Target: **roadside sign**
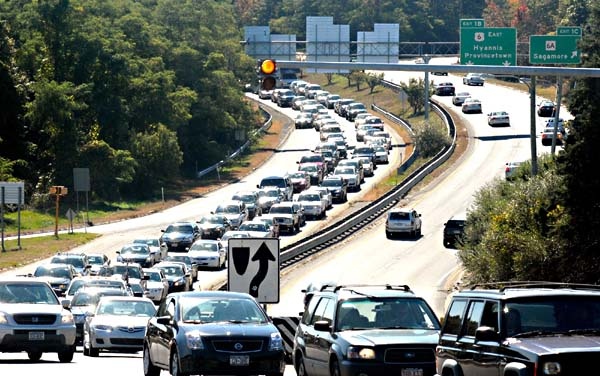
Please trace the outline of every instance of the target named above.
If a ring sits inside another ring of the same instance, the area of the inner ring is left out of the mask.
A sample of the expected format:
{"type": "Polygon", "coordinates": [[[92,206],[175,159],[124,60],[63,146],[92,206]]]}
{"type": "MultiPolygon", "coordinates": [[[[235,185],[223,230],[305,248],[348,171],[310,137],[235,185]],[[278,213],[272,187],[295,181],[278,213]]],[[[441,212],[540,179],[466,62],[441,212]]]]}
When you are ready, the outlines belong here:
{"type": "Polygon", "coordinates": [[[279,239],[275,238],[231,238],[228,242],[228,290],[232,291],[248,293],[254,297],[260,303],[278,303],[280,287],[279,239]]]}
{"type": "Polygon", "coordinates": [[[3,197],[0,197],[1,202],[5,204],[13,204],[22,205],[24,202],[24,182],[0,182],[0,194],[3,197]]]}
{"type": "Polygon", "coordinates": [[[480,28],[485,26],[485,22],[484,19],[461,19],[460,22],[460,28],[480,28]]]}
{"type": "Polygon", "coordinates": [[[532,35],[530,38],[529,60],[531,64],[577,64],[581,63],[581,54],[577,46],[577,42],[581,39],[581,36],[567,35],[532,35]]]}
{"type": "Polygon", "coordinates": [[[516,28],[501,28],[491,27],[489,28],[482,27],[478,28],[460,28],[460,62],[464,65],[491,65],[516,66],[516,53],[517,47],[516,28]]]}
{"type": "Polygon", "coordinates": [[[560,36],[566,35],[577,36],[581,37],[582,35],[582,27],[578,26],[560,26],[557,28],[557,32],[556,34],[560,36]]]}

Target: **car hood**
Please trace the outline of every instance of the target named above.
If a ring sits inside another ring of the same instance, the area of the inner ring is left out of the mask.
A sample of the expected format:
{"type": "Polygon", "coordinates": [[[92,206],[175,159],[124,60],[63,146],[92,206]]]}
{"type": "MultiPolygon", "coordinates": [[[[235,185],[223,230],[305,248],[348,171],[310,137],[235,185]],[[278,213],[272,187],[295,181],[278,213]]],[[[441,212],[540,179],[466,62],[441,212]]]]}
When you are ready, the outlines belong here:
{"type": "Polygon", "coordinates": [[[146,316],[134,316],[114,315],[110,315],[102,314],[104,315],[94,316],[91,321],[91,326],[98,325],[116,326],[135,327],[145,327],[149,321],[150,317],[146,316]]]}
{"type": "Polygon", "coordinates": [[[531,338],[509,338],[503,343],[512,348],[519,348],[533,353],[542,354],[554,354],[577,351],[580,352],[593,351],[595,352],[600,351],[600,336],[568,335],[558,335],[554,336],[550,336],[531,338]]]}
{"type": "Polygon", "coordinates": [[[146,286],[147,289],[157,289],[164,288],[163,282],[153,281],[147,281],[146,286]]]}
{"type": "Polygon", "coordinates": [[[200,224],[198,225],[201,230],[210,230],[223,227],[223,225],[218,223],[208,223],[204,224],[200,224]]]}
{"type": "Polygon", "coordinates": [[[238,220],[240,218],[240,214],[238,213],[222,213],[222,215],[230,221],[232,221],[233,219],[234,222],[238,220]]]}
{"type": "Polygon", "coordinates": [[[219,256],[219,252],[203,250],[197,250],[195,251],[188,251],[188,256],[192,258],[207,257],[217,257],[219,256]]]}
{"type": "Polygon", "coordinates": [[[84,315],[86,314],[94,311],[96,306],[94,305],[87,305],[83,306],[72,306],[70,309],[72,314],[75,315],[84,315]]]}
{"type": "Polygon", "coordinates": [[[273,218],[293,218],[293,214],[281,213],[275,213],[271,214],[273,218]]]}
{"type": "Polygon", "coordinates": [[[150,253],[146,254],[138,254],[124,253],[120,255],[122,259],[127,260],[144,260],[152,256],[150,253]]]}
{"type": "Polygon", "coordinates": [[[37,279],[45,281],[51,284],[67,284],[67,286],[70,282],[70,279],[66,278],[54,277],[47,276],[44,276],[40,277],[36,277],[37,279]]]}
{"type": "Polygon", "coordinates": [[[192,239],[194,235],[187,233],[175,232],[172,232],[163,234],[161,241],[162,240],[167,240],[186,239],[192,239]]]}
{"type": "Polygon", "coordinates": [[[246,231],[252,236],[250,237],[259,238],[270,236],[268,232],[256,231],[246,231]]]}
{"type": "Polygon", "coordinates": [[[375,329],[373,330],[350,330],[338,332],[339,336],[354,345],[361,346],[365,346],[392,345],[401,343],[422,344],[429,344],[434,345],[438,343],[439,337],[439,331],[435,330],[415,329],[408,330],[404,329],[375,329]]]}
{"type": "Polygon", "coordinates": [[[197,330],[201,336],[226,336],[233,337],[246,336],[250,337],[257,336],[264,336],[272,332],[277,332],[277,329],[270,323],[238,323],[224,322],[220,322],[199,324],[194,324],[182,323],[181,325],[185,327],[186,331],[197,330]]]}
{"type": "Polygon", "coordinates": [[[33,314],[55,314],[59,315],[63,312],[63,307],[59,304],[33,304],[3,303],[0,308],[0,311],[13,315],[14,314],[22,314],[26,313],[33,314]]]}

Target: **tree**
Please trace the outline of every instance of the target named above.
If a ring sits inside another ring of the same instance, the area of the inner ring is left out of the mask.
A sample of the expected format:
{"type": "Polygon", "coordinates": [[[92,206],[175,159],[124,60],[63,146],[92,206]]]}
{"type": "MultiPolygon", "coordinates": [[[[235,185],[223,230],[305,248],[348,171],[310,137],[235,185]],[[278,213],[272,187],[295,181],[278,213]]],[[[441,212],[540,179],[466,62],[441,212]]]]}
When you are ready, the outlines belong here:
{"type": "Polygon", "coordinates": [[[384,74],[382,73],[378,74],[370,72],[366,74],[366,81],[370,89],[370,94],[372,94],[373,93],[376,86],[380,85],[382,80],[383,80],[384,74]]]}
{"type": "Polygon", "coordinates": [[[424,80],[420,78],[418,80],[414,78],[410,78],[409,83],[401,82],[400,86],[407,96],[408,103],[412,107],[414,115],[419,114],[424,107],[425,99],[425,87],[424,80]]]}

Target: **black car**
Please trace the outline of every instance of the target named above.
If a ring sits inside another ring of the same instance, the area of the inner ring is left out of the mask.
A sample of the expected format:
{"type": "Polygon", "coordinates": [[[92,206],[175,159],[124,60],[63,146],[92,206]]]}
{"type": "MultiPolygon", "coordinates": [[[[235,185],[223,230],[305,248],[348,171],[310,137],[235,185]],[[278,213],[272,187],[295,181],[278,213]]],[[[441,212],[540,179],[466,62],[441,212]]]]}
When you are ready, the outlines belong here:
{"type": "Polygon", "coordinates": [[[538,106],[537,112],[538,116],[543,117],[553,117],[556,109],[554,102],[545,100],[547,101],[542,101],[538,106]]]}
{"type": "Polygon", "coordinates": [[[334,202],[341,203],[345,202],[347,199],[347,181],[339,176],[330,176],[325,178],[322,182],[320,186],[322,187],[326,187],[332,195],[332,199],[334,202]]]}
{"type": "Polygon", "coordinates": [[[295,97],[295,93],[291,90],[283,90],[278,94],[277,99],[277,105],[280,107],[290,107],[292,106],[292,102],[295,97]]]}
{"type": "Polygon", "coordinates": [[[155,316],[148,321],[143,348],[144,376],[159,376],[163,368],[175,376],[194,374],[211,374],[222,375],[226,374],[245,375],[260,374],[270,376],[283,376],[285,368],[285,354],[283,340],[279,332],[266,313],[253,297],[248,294],[224,291],[203,291],[171,294],[161,303],[155,316]]]}
{"type": "Polygon", "coordinates": [[[120,251],[117,251],[117,261],[127,263],[135,263],[139,264],[144,268],[151,267],[155,262],[155,255],[150,249],[148,245],[144,244],[136,243],[131,243],[123,246],[120,251]]]}
{"type": "Polygon", "coordinates": [[[437,372],[441,375],[525,375],[532,376],[555,375],[574,375],[593,374],[600,352],[600,286],[536,281],[532,282],[498,282],[471,286],[454,294],[447,311],[437,350],[437,372]]]}
{"type": "Polygon", "coordinates": [[[43,280],[49,283],[52,288],[59,297],[64,296],[67,289],[72,279],[79,276],[79,275],[71,264],[66,264],[51,263],[38,266],[34,272],[33,277],[43,280]]]}
{"type": "Polygon", "coordinates": [[[165,229],[160,231],[164,232],[160,238],[160,242],[165,244],[168,252],[174,251],[177,252],[185,252],[200,235],[200,231],[196,223],[192,222],[178,222],[170,225],[165,229]]]}
{"type": "Polygon", "coordinates": [[[176,292],[188,291],[192,289],[192,279],[191,272],[187,268],[185,264],[181,262],[171,262],[166,261],[158,263],[153,268],[161,269],[165,275],[167,279],[169,285],[168,289],[169,293],[176,292]]]}
{"type": "Polygon", "coordinates": [[[446,83],[439,83],[439,84],[435,86],[435,94],[441,96],[453,96],[455,93],[455,88],[453,84],[449,82],[444,82],[446,83]]]}
{"type": "Polygon", "coordinates": [[[228,220],[224,215],[213,214],[202,217],[201,220],[196,222],[198,226],[200,233],[200,237],[203,239],[212,239],[216,240],[223,236],[224,232],[231,230],[231,225],[228,220]]]}
{"type": "Polygon", "coordinates": [[[444,225],[443,238],[443,243],[444,247],[449,248],[455,248],[455,246],[461,242],[461,239],[464,234],[464,229],[466,221],[466,217],[463,215],[456,216],[452,216],[444,225]]]}
{"type": "Polygon", "coordinates": [[[292,358],[298,375],[413,375],[432,376],[435,372],[435,348],[438,342],[440,325],[436,316],[425,300],[415,295],[408,286],[382,285],[332,285],[324,284],[319,291],[314,291],[305,309],[295,334],[292,358]]]}
{"type": "Polygon", "coordinates": [[[87,255],[83,253],[66,253],[58,253],[50,259],[50,263],[69,264],[73,266],[78,274],[83,275],[89,275],[92,267],[89,259],[87,255]]]}

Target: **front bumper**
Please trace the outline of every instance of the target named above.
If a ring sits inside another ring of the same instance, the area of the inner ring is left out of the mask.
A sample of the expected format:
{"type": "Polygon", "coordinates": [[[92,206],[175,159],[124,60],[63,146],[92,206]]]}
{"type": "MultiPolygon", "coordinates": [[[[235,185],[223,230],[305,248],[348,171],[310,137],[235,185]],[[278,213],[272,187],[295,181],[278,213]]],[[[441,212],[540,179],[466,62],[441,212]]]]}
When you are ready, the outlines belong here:
{"type": "Polygon", "coordinates": [[[185,252],[187,247],[188,248],[192,245],[192,241],[188,240],[182,240],[180,241],[173,241],[165,242],[167,249],[168,252],[172,251],[175,252],[185,252]]]}
{"type": "Polygon", "coordinates": [[[283,374],[285,370],[285,353],[282,351],[270,351],[247,353],[236,353],[195,350],[181,356],[181,365],[182,373],[189,374],[241,375],[270,374],[283,374]],[[231,364],[231,357],[240,355],[249,357],[249,364],[237,366],[231,364]]]}
{"type": "Polygon", "coordinates": [[[343,360],[339,363],[341,376],[353,376],[362,374],[372,376],[402,375],[402,369],[414,369],[412,370],[421,369],[423,376],[431,376],[435,375],[435,364],[424,364],[420,363],[414,364],[385,363],[381,362],[369,362],[353,360],[343,360]]]}
{"type": "Polygon", "coordinates": [[[0,352],[14,352],[31,351],[54,352],[64,351],[75,344],[76,336],[76,329],[74,324],[69,325],[51,326],[19,325],[18,328],[0,325],[0,352]]]}
{"type": "Polygon", "coordinates": [[[145,334],[145,327],[129,327],[119,326],[110,331],[92,329],[90,332],[90,341],[93,347],[97,349],[112,350],[126,350],[137,351],[143,349],[143,342],[145,334]]]}

